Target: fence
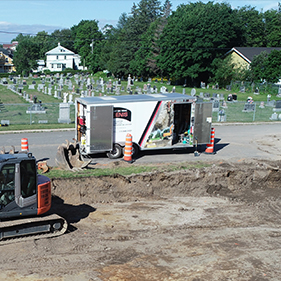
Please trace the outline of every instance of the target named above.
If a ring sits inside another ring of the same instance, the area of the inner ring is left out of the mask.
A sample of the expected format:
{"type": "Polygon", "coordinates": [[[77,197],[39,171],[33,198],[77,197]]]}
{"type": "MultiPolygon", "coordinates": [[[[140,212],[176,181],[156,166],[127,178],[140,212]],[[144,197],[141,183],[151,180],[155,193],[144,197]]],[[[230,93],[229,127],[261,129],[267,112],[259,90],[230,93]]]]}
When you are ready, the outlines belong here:
{"type": "Polygon", "coordinates": [[[213,122],[263,122],[276,121],[281,120],[281,111],[279,112],[275,105],[274,101],[269,103],[259,102],[255,102],[251,104],[243,102],[236,101],[234,102],[221,102],[219,108],[213,108],[213,117],[212,115],[213,122]]]}
{"type": "MultiPolygon", "coordinates": [[[[261,102],[255,102],[245,110],[245,102],[241,102],[237,101],[233,102],[227,102],[221,101],[218,107],[214,108],[212,116],[213,122],[262,122],[277,121],[281,120],[281,107],[280,112],[275,107],[274,101],[269,104],[261,102]]],[[[42,111],[35,111],[30,110],[31,104],[24,104],[0,104],[0,118],[2,125],[5,124],[13,125],[28,124],[28,125],[41,123],[58,124],[60,116],[59,115],[60,108],[59,107],[60,103],[46,103],[42,104],[42,111]]],[[[75,104],[70,104],[70,123],[75,123],[75,104]]]]}
{"type": "MultiPolygon", "coordinates": [[[[37,110],[30,110],[32,105],[33,104],[23,104],[0,104],[0,114],[1,124],[4,125],[4,124],[13,125],[42,123],[55,124],[59,123],[58,120],[60,118],[59,114],[60,108],[59,109],[60,103],[45,103],[40,106],[37,110]]],[[[75,122],[75,105],[71,103],[70,108],[70,123],[75,122]]]]}

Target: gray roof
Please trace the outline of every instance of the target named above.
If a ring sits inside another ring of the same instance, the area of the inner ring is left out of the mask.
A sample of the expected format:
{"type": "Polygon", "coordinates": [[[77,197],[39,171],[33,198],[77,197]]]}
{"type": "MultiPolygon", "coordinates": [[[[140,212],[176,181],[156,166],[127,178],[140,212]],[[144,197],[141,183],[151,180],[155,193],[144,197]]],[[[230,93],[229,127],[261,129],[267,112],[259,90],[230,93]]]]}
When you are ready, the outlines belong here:
{"type": "Polygon", "coordinates": [[[193,100],[196,98],[195,97],[178,93],[170,93],[166,94],[161,93],[157,94],[150,94],[130,95],[110,96],[92,97],[76,98],[77,101],[86,104],[111,104],[116,103],[135,102],[139,102],[160,101],[181,100],[193,100]]]}
{"type": "Polygon", "coordinates": [[[281,51],[281,47],[233,47],[226,55],[232,52],[233,51],[235,52],[249,63],[251,63],[254,58],[254,56],[259,55],[260,53],[266,51],[268,54],[273,50],[281,51]]]}
{"type": "Polygon", "coordinates": [[[2,48],[0,48],[0,52],[7,56],[11,57],[11,52],[9,50],[2,48]]]}

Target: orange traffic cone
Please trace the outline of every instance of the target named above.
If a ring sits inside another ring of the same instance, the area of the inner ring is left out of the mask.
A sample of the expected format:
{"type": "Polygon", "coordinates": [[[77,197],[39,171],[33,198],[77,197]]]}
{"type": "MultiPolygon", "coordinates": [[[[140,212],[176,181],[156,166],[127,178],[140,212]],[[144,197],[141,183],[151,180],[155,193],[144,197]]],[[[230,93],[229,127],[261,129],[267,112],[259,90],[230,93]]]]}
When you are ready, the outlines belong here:
{"type": "Polygon", "coordinates": [[[215,130],[213,127],[211,130],[211,137],[210,144],[205,145],[207,146],[207,147],[204,153],[207,154],[215,154],[214,147],[215,134],[215,130]]]}
{"type": "Polygon", "coordinates": [[[126,136],[125,147],[124,151],[124,155],[123,160],[128,162],[132,163],[132,135],[128,133],[126,136]]]}
{"type": "Polygon", "coordinates": [[[21,151],[27,151],[27,153],[29,149],[28,144],[28,139],[26,138],[22,138],[21,141],[21,151]]]}

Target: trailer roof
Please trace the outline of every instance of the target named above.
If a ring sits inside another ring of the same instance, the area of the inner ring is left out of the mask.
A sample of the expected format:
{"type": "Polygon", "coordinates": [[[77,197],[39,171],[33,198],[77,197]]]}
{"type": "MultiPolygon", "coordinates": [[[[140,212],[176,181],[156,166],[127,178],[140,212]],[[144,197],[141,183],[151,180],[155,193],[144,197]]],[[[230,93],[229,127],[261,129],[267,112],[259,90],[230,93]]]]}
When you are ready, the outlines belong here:
{"type": "Polygon", "coordinates": [[[117,95],[90,97],[82,97],[76,98],[77,101],[84,104],[93,104],[118,103],[131,102],[152,101],[174,100],[195,100],[195,98],[196,97],[178,93],[160,93],[156,94],[151,94],[129,95],[117,95]]]}

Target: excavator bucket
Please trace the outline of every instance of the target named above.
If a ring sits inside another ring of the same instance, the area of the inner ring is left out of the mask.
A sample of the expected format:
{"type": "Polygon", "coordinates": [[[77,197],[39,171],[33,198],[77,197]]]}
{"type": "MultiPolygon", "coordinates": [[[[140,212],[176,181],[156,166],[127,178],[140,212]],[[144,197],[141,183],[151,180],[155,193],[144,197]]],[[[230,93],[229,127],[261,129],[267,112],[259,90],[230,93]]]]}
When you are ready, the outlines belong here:
{"type": "Polygon", "coordinates": [[[67,140],[66,139],[66,144],[63,144],[58,147],[56,156],[55,161],[59,168],[65,170],[75,170],[85,168],[90,164],[91,160],[87,161],[84,161],[80,153],[79,146],[75,139],[72,139],[75,141],[72,143],[67,140]]]}

